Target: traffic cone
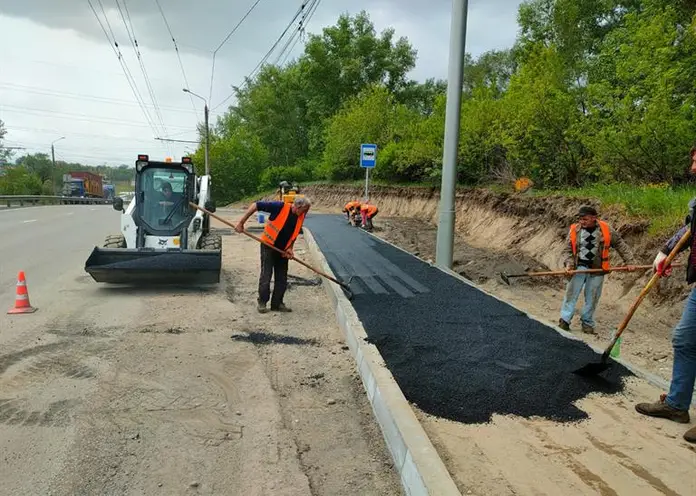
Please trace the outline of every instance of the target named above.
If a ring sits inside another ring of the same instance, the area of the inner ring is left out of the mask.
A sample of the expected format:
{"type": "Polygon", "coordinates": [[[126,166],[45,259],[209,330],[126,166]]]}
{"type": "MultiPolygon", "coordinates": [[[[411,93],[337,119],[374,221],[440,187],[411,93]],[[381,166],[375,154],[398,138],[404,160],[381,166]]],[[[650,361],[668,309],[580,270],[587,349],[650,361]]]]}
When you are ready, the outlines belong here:
{"type": "Polygon", "coordinates": [[[24,271],[20,271],[18,274],[18,279],[16,287],[16,295],[15,306],[6,313],[10,314],[16,314],[33,313],[38,309],[33,307],[30,304],[24,271]]]}

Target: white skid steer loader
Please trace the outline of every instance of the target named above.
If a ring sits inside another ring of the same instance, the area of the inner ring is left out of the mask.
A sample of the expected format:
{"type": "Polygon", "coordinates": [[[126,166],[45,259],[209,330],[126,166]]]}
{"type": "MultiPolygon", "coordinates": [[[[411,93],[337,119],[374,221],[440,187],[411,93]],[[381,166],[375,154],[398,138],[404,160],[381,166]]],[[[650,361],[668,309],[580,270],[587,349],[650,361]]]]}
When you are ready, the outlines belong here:
{"type": "Polygon", "coordinates": [[[191,158],[186,156],[179,162],[150,161],[148,155],[138,155],[135,176],[135,196],[124,211],[122,198],[113,198],[113,208],[121,213],[121,234],[108,236],[103,247],[95,247],[85,264],[85,270],[98,282],[122,284],[214,284],[220,281],[222,240],[219,235],[210,232],[210,219],[208,215],[190,206],[189,202],[205,207],[209,212],[216,212],[211,196],[211,179],[209,175],[196,176],[191,158]]]}

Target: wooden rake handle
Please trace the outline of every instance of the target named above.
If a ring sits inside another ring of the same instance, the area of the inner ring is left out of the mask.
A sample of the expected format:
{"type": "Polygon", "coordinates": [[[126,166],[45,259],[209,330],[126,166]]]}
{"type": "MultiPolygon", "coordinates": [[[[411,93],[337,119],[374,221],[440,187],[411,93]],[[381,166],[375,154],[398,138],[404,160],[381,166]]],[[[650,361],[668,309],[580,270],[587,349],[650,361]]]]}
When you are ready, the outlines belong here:
{"type": "MultiPolygon", "coordinates": [[[[326,278],[347,289],[349,289],[348,285],[315,268],[303,261],[293,256],[288,258],[297,262],[321,276],[326,278]]],[[[200,206],[189,201],[190,206],[203,212],[235,230],[236,233],[236,226],[228,221],[200,206]]],[[[286,252],[264,241],[258,237],[245,230],[242,233],[244,234],[260,243],[265,245],[283,255],[287,255],[286,252]]]]}
{"type": "MultiPolygon", "coordinates": [[[[617,332],[613,339],[604,352],[603,356],[608,356],[616,342],[623,332],[627,327],[629,322],[640,304],[653,286],[661,276],[656,271],[634,302],[618,328],[617,332]]],[[[669,266],[685,243],[687,243],[691,235],[691,231],[689,228],[675,246],[665,260],[663,264],[664,267],[669,266]]]]}

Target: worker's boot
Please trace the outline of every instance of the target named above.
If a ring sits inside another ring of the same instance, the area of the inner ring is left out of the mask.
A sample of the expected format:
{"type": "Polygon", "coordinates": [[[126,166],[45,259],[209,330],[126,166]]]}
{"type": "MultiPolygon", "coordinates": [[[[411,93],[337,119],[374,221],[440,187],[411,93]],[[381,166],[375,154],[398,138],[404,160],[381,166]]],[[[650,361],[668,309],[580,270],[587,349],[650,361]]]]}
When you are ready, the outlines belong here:
{"type": "Polygon", "coordinates": [[[683,437],[686,441],[692,443],[696,443],[696,426],[694,427],[693,427],[684,433],[683,437]]]}
{"type": "Polygon", "coordinates": [[[291,312],[293,311],[289,308],[283,303],[282,303],[277,306],[271,306],[271,310],[273,311],[286,312],[291,312]]]}
{"type": "MultiPolygon", "coordinates": [[[[663,399],[661,399],[654,403],[640,403],[635,406],[636,411],[644,415],[655,417],[664,418],[680,423],[689,423],[690,419],[689,412],[676,409],[667,404],[663,399]]],[[[694,436],[696,436],[696,429],[692,429],[692,434],[694,436]]]]}
{"type": "Polygon", "coordinates": [[[262,301],[257,301],[257,309],[259,313],[267,313],[268,311],[267,306],[266,308],[266,303],[260,302],[262,301]]]}
{"type": "Polygon", "coordinates": [[[558,326],[565,331],[570,331],[570,324],[561,318],[559,321],[558,326]]]}
{"type": "Polygon", "coordinates": [[[583,333],[590,334],[596,334],[594,327],[584,323],[582,323],[581,328],[583,333]]]}

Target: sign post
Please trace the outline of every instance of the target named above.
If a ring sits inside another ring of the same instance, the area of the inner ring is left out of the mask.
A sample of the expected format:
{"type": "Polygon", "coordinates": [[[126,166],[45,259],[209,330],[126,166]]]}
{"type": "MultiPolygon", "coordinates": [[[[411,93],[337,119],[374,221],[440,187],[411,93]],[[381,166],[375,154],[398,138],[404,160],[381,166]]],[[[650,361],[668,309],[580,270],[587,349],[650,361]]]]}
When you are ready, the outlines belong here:
{"type": "Polygon", "coordinates": [[[368,188],[369,182],[369,171],[376,166],[377,144],[361,144],[360,165],[363,169],[364,167],[366,172],[365,180],[365,184],[364,201],[367,202],[369,198],[368,188]]]}

